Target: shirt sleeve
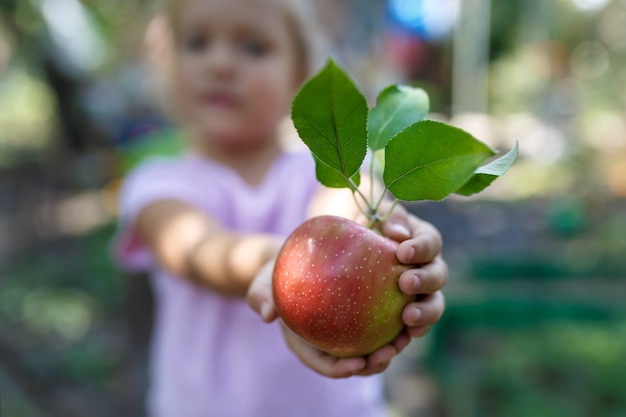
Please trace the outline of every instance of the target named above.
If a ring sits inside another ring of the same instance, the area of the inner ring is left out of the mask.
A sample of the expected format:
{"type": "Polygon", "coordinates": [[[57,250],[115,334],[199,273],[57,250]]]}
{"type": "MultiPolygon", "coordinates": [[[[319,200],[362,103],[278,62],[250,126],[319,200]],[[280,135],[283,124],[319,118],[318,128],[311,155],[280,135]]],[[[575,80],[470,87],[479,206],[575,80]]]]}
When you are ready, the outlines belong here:
{"type": "Polygon", "coordinates": [[[125,178],[118,198],[119,215],[117,231],[111,243],[111,250],[114,261],[123,269],[134,272],[151,270],[154,266],[154,258],[149,248],[139,237],[135,228],[137,217],[143,209],[153,203],[161,200],[172,199],[181,201],[198,206],[198,199],[191,183],[185,179],[175,161],[159,160],[153,160],[139,167],[125,178]]]}

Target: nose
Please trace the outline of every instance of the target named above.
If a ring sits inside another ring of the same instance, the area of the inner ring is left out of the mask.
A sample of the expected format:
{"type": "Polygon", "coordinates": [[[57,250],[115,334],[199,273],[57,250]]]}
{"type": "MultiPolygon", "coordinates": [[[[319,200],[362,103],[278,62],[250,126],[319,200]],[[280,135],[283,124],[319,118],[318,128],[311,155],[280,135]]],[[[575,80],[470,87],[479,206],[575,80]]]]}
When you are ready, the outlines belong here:
{"type": "Polygon", "coordinates": [[[223,77],[232,75],[236,67],[236,55],[234,50],[228,42],[224,41],[220,41],[214,43],[209,50],[206,56],[205,63],[206,71],[214,75],[223,77]]]}

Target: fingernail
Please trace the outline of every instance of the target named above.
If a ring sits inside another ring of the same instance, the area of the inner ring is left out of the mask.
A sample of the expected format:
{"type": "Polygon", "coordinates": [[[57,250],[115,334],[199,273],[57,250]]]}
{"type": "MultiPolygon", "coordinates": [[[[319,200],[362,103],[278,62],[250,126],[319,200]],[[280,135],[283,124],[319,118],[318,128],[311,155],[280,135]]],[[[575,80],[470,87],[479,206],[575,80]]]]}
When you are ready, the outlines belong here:
{"type": "Polygon", "coordinates": [[[413,277],[412,288],[412,293],[416,295],[421,286],[421,280],[419,276],[420,275],[415,274],[413,277]]]}
{"type": "Polygon", "coordinates": [[[415,255],[415,248],[411,246],[409,246],[409,248],[407,251],[407,255],[406,255],[408,263],[409,261],[410,263],[413,259],[415,255]]]}
{"type": "Polygon", "coordinates": [[[415,308],[414,315],[414,320],[416,324],[418,323],[422,315],[422,311],[418,308],[415,308]]]}
{"type": "Polygon", "coordinates": [[[266,321],[268,320],[271,313],[271,307],[269,303],[267,302],[263,302],[261,305],[260,310],[261,316],[264,321],[266,321]]]}
{"type": "Polygon", "coordinates": [[[359,365],[354,365],[352,371],[351,369],[351,374],[354,375],[355,375],[361,371],[365,366],[366,364],[364,360],[362,361],[364,362],[357,364],[359,365]]]}
{"type": "Polygon", "coordinates": [[[391,225],[391,229],[397,233],[400,234],[410,237],[410,232],[408,228],[401,224],[397,224],[397,223],[391,225]]]}

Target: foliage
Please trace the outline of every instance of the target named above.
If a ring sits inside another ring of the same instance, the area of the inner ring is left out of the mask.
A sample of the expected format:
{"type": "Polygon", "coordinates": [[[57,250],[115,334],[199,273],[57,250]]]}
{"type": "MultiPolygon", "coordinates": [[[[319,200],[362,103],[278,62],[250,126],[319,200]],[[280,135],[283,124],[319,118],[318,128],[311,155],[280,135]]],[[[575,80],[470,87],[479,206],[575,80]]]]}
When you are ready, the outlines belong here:
{"type": "MultiPolygon", "coordinates": [[[[514,248],[507,248],[502,245],[497,249],[473,254],[469,260],[466,272],[471,280],[506,282],[511,279],[522,279],[532,282],[544,282],[548,280],[568,281],[572,280],[592,282],[600,278],[613,281],[623,281],[626,277],[626,264],[623,259],[626,248],[626,206],[620,201],[586,201],[570,196],[556,196],[541,204],[535,203],[538,218],[527,217],[521,220],[527,223],[534,221],[544,223],[544,232],[520,236],[520,229],[510,229],[507,233],[517,233],[522,242],[514,248]]],[[[502,210],[513,211],[512,205],[506,205],[502,210]]],[[[510,222],[516,215],[512,214],[508,216],[510,222]]],[[[523,212],[517,210],[517,217],[523,212]]],[[[520,204],[516,202],[516,207],[521,208],[520,204]]],[[[530,206],[525,211],[530,212],[530,206]]]]}
{"type": "Polygon", "coordinates": [[[129,172],[141,162],[150,157],[169,157],[177,155],[184,151],[185,147],[184,138],[181,138],[181,132],[173,128],[165,128],[145,135],[120,148],[118,159],[118,174],[122,176],[129,172]]]}
{"type": "MultiPolygon", "coordinates": [[[[82,391],[106,389],[120,371],[121,362],[120,351],[120,309],[124,300],[124,279],[114,266],[105,249],[112,234],[112,228],[108,226],[89,234],[65,241],[58,241],[42,250],[35,248],[20,254],[2,273],[3,278],[0,282],[0,346],[3,354],[0,358],[0,366],[5,370],[9,370],[5,361],[12,360],[13,373],[9,374],[17,380],[29,380],[25,387],[32,387],[29,396],[37,395],[42,402],[57,403],[57,394],[65,389],[73,389],[80,384],[82,391]]],[[[27,406],[18,398],[2,398],[4,410],[10,415],[27,406]]]]}
{"type": "MultiPolygon", "coordinates": [[[[425,119],[428,109],[428,97],[424,91],[406,86],[389,86],[380,93],[375,107],[369,112],[365,98],[347,74],[331,59],[324,68],[306,82],[295,97],[292,107],[292,118],[299,135],[315,156],[317,179],[326,186],[350,188],[361,211],[373,222],[378,220],[378,209],[384,195],[367,197],[358,190],[356,179],[369,148],[373,152],[385,151],[385,164],[382,170],[385,188],[397,199],[413,201],[430,199],[438,201],[468,185],[462,192],[467,195],[479,192],[490,184],[492,180],[506,172],[518,154],[517,146],[502,159],[481,168],[482,163],[495,154],[493,150],[463,130],[443,123],[425,119]]],[[[370,164],[371,174],[373,178],[374,165],[378,158],[374,157],[370,164]]]]}
{"type": "Polygon", "coordinates": [[[600,323],[593,321],[579,321],[567,320],[539,320],[533,325],[521,328],[496,329],[490,326],[473,326],[455,334],[454,345],[447,345],[446,370],[440,373],[441,390],[447,414],[452,417],[497,416],[526,417],[556,417],[565,415],[574,417],[599,416],[614,417],[623,416],[626,412],[626,398],[623,394],[623,388],[626,383],[626,364],[623,360],[623,354],[626,350],[626,321],[600,323]]]}

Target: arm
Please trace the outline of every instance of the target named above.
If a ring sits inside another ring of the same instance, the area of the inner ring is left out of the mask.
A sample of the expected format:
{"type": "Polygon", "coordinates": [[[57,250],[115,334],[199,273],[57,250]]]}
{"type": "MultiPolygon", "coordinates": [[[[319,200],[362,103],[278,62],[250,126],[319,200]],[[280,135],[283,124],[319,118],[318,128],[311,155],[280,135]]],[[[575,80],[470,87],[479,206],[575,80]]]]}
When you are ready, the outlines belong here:
{"type": "Polygon", "coordinates": [[[173,274],[208,287],[225,295],[244,296],[252,280],[259,272],[262,266],[275,256],[283,240],[271,235],[241,235],[223,230],[216,222],[192,205],[175,200],[162,200],[149,205],[140,212],[137,219],[136,229],[140,237],[152,250],[161,265],[173,274]]]}

